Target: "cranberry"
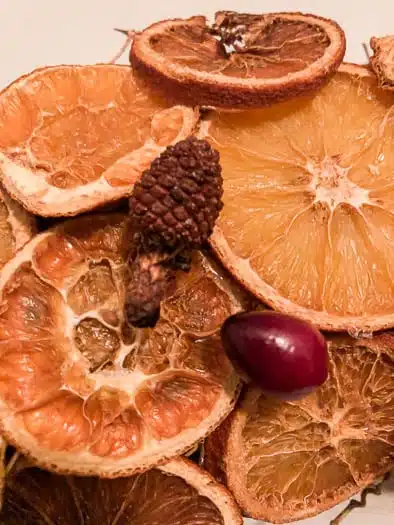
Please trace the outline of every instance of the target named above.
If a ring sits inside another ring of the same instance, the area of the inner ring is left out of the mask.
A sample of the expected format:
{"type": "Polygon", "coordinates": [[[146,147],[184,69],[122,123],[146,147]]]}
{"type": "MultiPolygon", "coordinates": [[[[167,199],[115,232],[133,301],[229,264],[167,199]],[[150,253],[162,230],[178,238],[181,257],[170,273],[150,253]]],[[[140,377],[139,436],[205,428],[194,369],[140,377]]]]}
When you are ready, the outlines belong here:
{"type": "Polygon", "coordinates": [[[301,397],[309,393],[326,381],[328,373],[328,355],[326,342],[322,334],[309,323],[290,316],[270,311],[262,312],[247,312],[234,315],[228,318],[222,327],[221,334],[223,345],[230,358],[238,368],[242,369],[250,378],[268,394],[287,400],[301,397]]]}

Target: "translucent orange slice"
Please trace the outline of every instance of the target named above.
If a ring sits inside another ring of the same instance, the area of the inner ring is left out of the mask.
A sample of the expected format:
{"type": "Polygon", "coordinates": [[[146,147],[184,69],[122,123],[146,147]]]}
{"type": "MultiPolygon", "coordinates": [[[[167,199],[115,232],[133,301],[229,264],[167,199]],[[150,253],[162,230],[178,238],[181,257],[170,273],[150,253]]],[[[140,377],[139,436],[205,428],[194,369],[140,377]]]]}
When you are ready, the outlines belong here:
{"type": "Polygon", "coordinates": [[[135,180],[167,146],[187,137],[193,129],[198,116],[193,109],[182,106],[174,106],[151,94],[148,88],[137,81],[130,67],[104,64],[92,66],[56,66],[37,70],[13,83],[0,94],[0,170],[2,181],[10,194],[32,212],[44,216],[74,215],[131,194],[135,180]]]}
{"type": "Polygon", "coordinates": [[[211,476],[187,460],[177,459],[161,467],[142,474],[120,479],[108,480],[55,475],[33,468],[17,469],[8,476],[4,507],[0,517],[3,525],[47,525],[51,523],[60,523],[74,524],[78,523],[132,525],[202,525],[242,525],[242,517],[233,499],[226,489],[214,481],[211,476]]]}
{"type": "Polygon", "coordinates": [[[202,131],[220,152],[224,179],[224,207],[211,243],[223,263],[256,295],[276,309],[302,317],[327,330],[373,331],[394,325],[394,94],[377,90],[375,76],[366,69],[356,66],[343,66],[329,84],[313,97],[291,101],[269,108],[252,112],[214,113],[203,125],[202,131]]]}
{"type": "Polygon", "coordinates": [[[115,214],[75,219],[37,236],[4,267],[0,280],[0,424],[8,441],[43,466],[54,470],[112,477],[146,469],[187,450],[216,427],[232,408],[238,393],[239,380],[222,349],[218,331],[224,319],[244,306],[242,294],[205,255],[196,254],[191,273],[180,275],[175,293],[163,305],[161,318],[155,329],[128,329],[123,322],[122,311],[126,265],[125,216],[115,214]],[[198,302],[192,300],[196,293],[200,297],[198,302]]]}
{"type": "Polygon", "coordinates": [[[394,335],[389,333],[372,339],[355,339],[343,336],[330,339],[330,377],[318,391],[299,401],[293,402],[279,402],[265,397],[258,388],[249,388],[235,411],[228,419],[208,440],[206,448],[206,467],[227,484],[245,513],[255,518],[276,523],[286,523],[317,514],[348,498],[394,467],[394,335]]]}

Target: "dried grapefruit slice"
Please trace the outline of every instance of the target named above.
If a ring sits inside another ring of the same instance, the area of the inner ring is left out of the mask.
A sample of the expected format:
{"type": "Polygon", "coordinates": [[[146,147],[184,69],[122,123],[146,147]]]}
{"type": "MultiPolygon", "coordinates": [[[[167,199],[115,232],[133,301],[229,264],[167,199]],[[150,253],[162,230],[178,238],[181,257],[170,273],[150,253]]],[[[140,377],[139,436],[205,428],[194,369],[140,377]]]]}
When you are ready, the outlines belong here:
{"type": "Polygon", "coordinates": [[[330,376],[326,383],[316,392],[299,401],[281,402],[266,398],[259,389],[252,387],[247,390],[237,409],[219,429],[208,439],[206,447],[206,467],[227,484],[244,511],[250,516],[276,523],[282,523],[305,518],[323,511],[346,499],[394,467],[394,334],[388,333],[373,339],[354,339],[348,336],[337,336],[330,339],[330,376]]]}
{"type": "Polygon", "coordinates": [[[197,16],[187,19],[166,20],[152,25],[134,37],[130,55],[131,64],[160,88],[182,100],[210,106],[225,107],[259,107],[303,94],[318,89],[341,64],[345,50],[345,36],[341,28],[333,21],[313,15],[297,13],[276,13],[260,15],[243,14],[232,12],[218,12],[214,27],[209,27],[205,17],[197,16]]]}
{"type": "Polygon", "coordinates": [[[174,106],[151,94],[147,87],[136,80],[131,69],[126,66],[104,65],[89,66],[56,66],[37,70],[13,83],[0,94],[0,172],[4,185],[11,195],[30,211],[38,215],[51,216],[74,215],[131,194],[134,183],[139,174],[150,165],[151,161],[169,145],[189,136],[199,115],[192,109],[181,106],[174,106]]]}
{"type": "Polygon", "coordinates": [[[97,478],[66,477],[48,473],[35,468],[27,468],[20,470],[8,478],[3,511],[0,515],[2,525],[15,525],[59,523],[75,524],[80,523],[130,525],[202,525],[242,525],[242,517],[231,495],[208,474],[189,461],[181,459],[176,459],[161,467],[139,475],[115,480],[104,480],[97,478]]]}
{"type": "Polygon", "coordinates": [[[276,309],[309,320],[321,328],[332,330],[371,331],[394,326],[394,305],[393,300],[394,262],[394,95],[377,89],[375,76],[364,67],[345,65],[319,93],[312,97],[283,103],[272,108],[234,113],[216,112],[202,125],[201,134],[206,136],[220,153],[224,182],[224,207],[211,240],[213,247],[227,268],[256,295],[276,309]]]}
{"type": "Polygon", "coordinates": [[[35,219],[15,201],[11,199],[0,185],[0,269],[15,255],[16,251],[26,244],[35,234],[37,230],[35,219]]]}
{"type": "Polygon", "coordinates": [[[129,329],[122,323],[123,283],[127,267],[125,246],[126,220],[122,214],[89,216],[69,221],[37,236],[4,267],[0,280],[0,424],[7,440],[39,464],[58,471],[114,477],[141,471],[182,453],[216,427],[232,408],[238,393],[239,380],[222,350],[218,330],[227,316],[243,307],[244,296],[205,255],[197,253],[191,273],[179,276],[176,291],[163,305],[161,318],[155,329],[129,329]]]}
{"type": "Polygon", "coordinates": [[[375,54],[371,58],[371,65],[376,75],[377,75],[379,87],[394,91],[394,35],[381,37],[373,37],[370,42],[371,47],[375,54]]]}

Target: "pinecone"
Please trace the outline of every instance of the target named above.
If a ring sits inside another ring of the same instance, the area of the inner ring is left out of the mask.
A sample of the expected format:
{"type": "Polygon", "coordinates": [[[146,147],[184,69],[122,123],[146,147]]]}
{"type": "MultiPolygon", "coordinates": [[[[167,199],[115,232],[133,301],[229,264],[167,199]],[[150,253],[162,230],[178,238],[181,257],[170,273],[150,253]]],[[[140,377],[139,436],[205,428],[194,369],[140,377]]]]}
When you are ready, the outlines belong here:
{"type": "Polygon", "coordinates": [[[218,152],[212,148],[207,141],[191,137],[166,149],[151,165],[150,169],[143,173],[140,181],[136,183],[130,202],[131,218],[138,228],[154,247],[173,249],[179,247],[198,248],[209,238],[223,205],[221,199],[223,192],[221,170],[218,152]]]}
{"type": "Polygon", "coordinates": [[[124,311],[126,324],[139,327],[153,327],[159,318],[161,301],[170,294],[172,286],[175,282],[175,270],[180,269],[188,271],[190,267],[191,250],[202,246],[212,232],[217,218],[223,205],[221,201],[223,191],[219,154],[210,147],[209,142],[192,137],[167,148],[163,154],[153,162],[149,170],[143,173],[141,180],[136,183],[130,202],[130,240],[130,261],[124,311]]]}

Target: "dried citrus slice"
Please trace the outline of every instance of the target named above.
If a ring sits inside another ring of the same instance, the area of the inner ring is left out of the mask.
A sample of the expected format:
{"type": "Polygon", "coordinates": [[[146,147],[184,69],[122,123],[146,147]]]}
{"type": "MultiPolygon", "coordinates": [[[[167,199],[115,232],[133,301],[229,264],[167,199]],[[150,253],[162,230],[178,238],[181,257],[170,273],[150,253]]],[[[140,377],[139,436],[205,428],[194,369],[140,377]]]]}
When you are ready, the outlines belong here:
{"type": "Polygon", "coordinates": [[[39,464],[54,470],[112,477],[146,469],[185,451],[217,426],[232,408],[237,396],[239,381],[222,349],[218,331],[224,319],[243,305],[243,297],[205,255],[196,254],[191,273],[179,275],[176,292],[163,304],[161,318],[155,329],[129,329],[122,323],[123,283],[127,267],[125,246],[126,220],[122,214],[90,216],[70,221],[37,236],[4,267],[0,280],[0,424],[7,440],[39,464]]]}
{"type": "Polygon", "coordinates": [[[260,15],[243,14],[232,12],[218,12],[214,27],[209,27],[205,17],[197,16],[187,19],[167,20],[154,24],[135,36],[131,48],[130,59],[133,66],[161,88],[180,99],[204,105],[222,107],[259,107],[319,89],[342,62],[345,50],[345,37],[341,28],[333,21],[313,15],[297,13],[276,13],[260,15]]]}
{"type": "Polygon", "coordinates": [[[5,460],[6,444],[3,438],[1,436],[0,439],[0,511],[3,505],[3,495],[5,483],[6,474],[5,465],[5,460]]]}
{"type": "Polygon", "coordinates": [[[383,37],[380,38],[373,37],[370,42],[371,47],[375,54],[371,58],[371,65],[376,75],[377,75],[379,87],[390,90],[394,90],[394,35],[383,37]]]}
{"type": "Polygon", "coordinates": [[[321,328],[333,330],[372,331],[394,325],[394,304],[392,299],[394,290],[394,95],[377,89],[375,76],[364,67],[345,65],[317,95],[301,100],[289,101],[271,108],[233,113],[215,112],[202,126],[201,135],[206,135],[221,155],[224,183],[224,207],[211,240],[215,250],[228,269],[254,293],[277,310],[296,315],[312,322],[321,328]]]}
{"type": "Polygon", "coordinates": [[[226,489],[214,481],[211,476],[187,460],[177,459],[161,467],[139,475],[115,480],[104,480],[97,478],[66,477],[48,473],[35,468],[16,470],[16,474],[8,478],[3,511],[0,515],[2,525],[15,525],[60,523],[75,524],[80,523],[124,525],[197,525],[242,525],[242,517],[233,499],[226,489]]]}
{"type": "Polygon", "coordinates": [[[35,219],[15,201],[11,199],[0,185],[0,270],[6,262],[10,260],[21,247],[33,237],[37,230],[35,219]]]}
{"type": "Polygon", "coordinates": [[[348,336],[332,337],[329,344],[330,360],[330,377],[319,390],[299,401],[281,402],[266,398],[258,388],[250,387],[232,416],[208,439],[206,450],[206,467],[227,484],[242,508],[250,516],[276,523],[282,523],[312,516],[333,506],[359,491],[394,466],[394,334],[389,333],[372,339],[354,339],[348,336]]]}
{"type": "Polygon", "coordinates": [[[199,115],[193,109],[180,106],[174,106],[151,94],[147,87],[136,80],[129,66],[103,65],[89,66],[56,66],[37,70],[13,83],[0,94],[0,174],[6,189],[31,212],[45,216],[74,215],[131,194],[134,182],[141,172],[149,166],[152,160],[169,145],[189,136],[199,115]]]}

